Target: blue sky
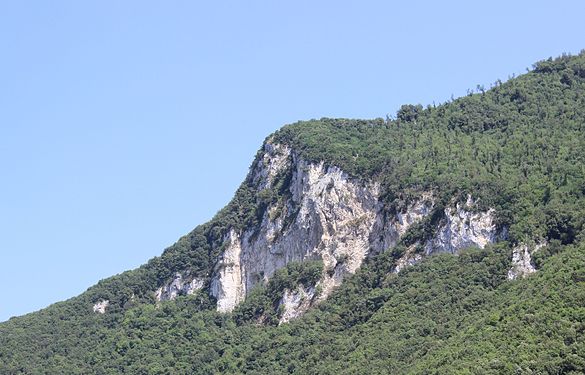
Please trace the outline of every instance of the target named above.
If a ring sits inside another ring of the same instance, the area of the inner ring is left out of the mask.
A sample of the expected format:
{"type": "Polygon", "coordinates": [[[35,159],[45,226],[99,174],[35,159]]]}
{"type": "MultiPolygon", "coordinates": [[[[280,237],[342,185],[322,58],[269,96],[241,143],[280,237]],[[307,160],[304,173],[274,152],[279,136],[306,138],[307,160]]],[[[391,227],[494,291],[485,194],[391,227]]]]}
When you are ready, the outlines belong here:
{"type": "Polygon", "coordinates": [[[77,295],[102,278],[139,266],[225,205],[243,179],[255,153],[266,136],[284,124],[303,119],[326,117],[374,118],[394,114],[401,104],[442,102],[476,86],[521,73],[537,60],[585,48],[585,1],[492,1],[480,6],[471,2],[305,1],[285,2],[263,1],[202,2],[186,1],[54,1],[46,2],[0,2],[0,310],[1,321],[77,295]]]}

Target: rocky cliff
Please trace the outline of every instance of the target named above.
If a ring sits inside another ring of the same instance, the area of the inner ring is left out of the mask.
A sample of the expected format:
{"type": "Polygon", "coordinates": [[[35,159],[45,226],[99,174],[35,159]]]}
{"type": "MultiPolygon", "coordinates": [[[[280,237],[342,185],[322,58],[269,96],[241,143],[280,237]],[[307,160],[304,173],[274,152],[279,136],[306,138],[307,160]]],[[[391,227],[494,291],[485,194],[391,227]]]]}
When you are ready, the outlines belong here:
{"type": "Polygon", "coordinates": [[[346,373],[444,373],[585,373],[583,310],[585,298],[585,145],[585,53],[576,58],[564,57],[535,64],[536,70],[487,90],[435,106],[402,105],[394,119],[353,120],[324,118],[285,125],[266,140],[232,200],[209,221],[199,225],[142,266],[105,279],[78,296],[0,324],[0,374],[221,373],[281,374],[346,373]]]}
{"type": "MultiPolygon", "coordinates": [[[[223,251],[210,276],[209,293],[217,299],[217,311],[230,312],[242,301],[258,283],[266,283],[277,270],[294,261],[321,260],[325,269],[316,285],[300,286],[295,290],[286,290],[280,302],[283,311],[281,321],[287,321],[301,314],[313,304],[326,298],[343,280],[346,275],[354,273],[369,255],[381,253],[397,245],[410,228],[424,220],[435,208],[435,200],[432,192],[420,192],[416,198],[402,204],[403,208],[391,214],[380,198],[380,184],[376,181],[353,178],[336,166],[305,160],[287,145],[274,143],[268,139],[252,167],[248,179],[252,181],[258,194],[269,195],[285,182],[284,192],[266,206],[259,225],[237,229],[231,228],[223,239],[223,251]]],[[[446,208],[432,238],[422,245],[424,251],[420,253],[421,243],[411,247],[396,263],[396,272],[430,254],[437,252],[456,252],[462,248],[474,246],[481,247],[505,237],[505,231],[498,231],[494,223],[493,210],[476,211],[472,196],[465,201],[446,208]]],[[[157,300],[172,299],[180,293],[188,293],[203,287],[203,281],[178,275],[155,292],[157,300]]]]}

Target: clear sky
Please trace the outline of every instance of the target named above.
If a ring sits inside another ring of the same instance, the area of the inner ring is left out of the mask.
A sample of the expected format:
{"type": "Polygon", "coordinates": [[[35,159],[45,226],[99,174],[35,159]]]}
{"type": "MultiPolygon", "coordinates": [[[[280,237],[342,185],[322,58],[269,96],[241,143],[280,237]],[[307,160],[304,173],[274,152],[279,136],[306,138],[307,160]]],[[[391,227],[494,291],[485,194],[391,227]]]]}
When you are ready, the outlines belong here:
{"type": "Polygon", "coordinates": [[[30,312],[80,293],[101,279],[140,265],[197,225],[212,217],[231,198],[265,137],[284,124],[303,119],[326,117],[374,118],[394,114],[401,104],[442,102],[451,97],[463,95],[467,89],[523,72],[535,61],[566,52],[578,53],[585,45],[585,1],[490,1],[480,5],[469,1],[290,1],[54,1],[2,1],[0,7],[0,320],[30,312]]]}

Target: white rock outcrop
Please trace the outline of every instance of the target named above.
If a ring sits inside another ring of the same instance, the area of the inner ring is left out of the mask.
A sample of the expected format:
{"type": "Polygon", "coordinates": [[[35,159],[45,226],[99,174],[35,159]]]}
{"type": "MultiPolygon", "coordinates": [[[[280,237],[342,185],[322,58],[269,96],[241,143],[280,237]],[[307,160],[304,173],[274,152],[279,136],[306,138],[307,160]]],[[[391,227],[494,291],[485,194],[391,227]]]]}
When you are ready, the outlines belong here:
{"type": "Polygon", "coordinates": [[[221,259],[216,266],[214,272],[215,277],[212,279],[210,292],[217,300],[217,310],[220,312],[228,312],[233,310],[237,304],[244,300],[246,293],[246,286],[243,282],[243,269],[246,265],[241,263],[241,255],[242,249],[239,237],[234,230],[231,230],[226,241],[227,245],[224,251],[221,259]]]}
{"type": "Polygon", "coordinates": [[[105,313],[107,308],[109,305],[109,300],[98,300],[93,306],[93,311],[96,313],[103,314],[105,313]]]}
{"type": "Polygon", "coordinates": [[[397,212],[395,216],[389,218],[380,214],[377,217],[370,240],[372,244],[372,250],[377,253],[382,252],[396,245],[400,239],[412,225],[417,223],[430,214],[434,206],[434,196],[427,192],[420,195],[421,197],[408,204],[404,210],[397,212]]]}
{"type": "Polygon", "coordinates": [[[155,291],[155,299],[158,301],[174,300],[178,295],[191,295],[204,286],[204,280],[200,278],[191,278],[188,274],[184,275],[181,273],[176,273],[174,278],[172,280],[155,291]]]}
{"type": "Polygon", "coordinates": [[[394,273],[398,273],[407,267],[415,264],[422,260],[423,256],[424,255],[415,253],[416,245],[417,244],[410,246],[407,250],[396,262],[395,268],[393,270],[394,273]]]}
{"type": "MultiPolygon", "coordinates": [[[[258,283],[265,283],[276,271],[292,261],[323,260],[324,272],[318,283],[320,291],[319,296],[313,295],[315,286],[286,292],[282,300],[283,321],[287,321],[303,313],[310,305],[326,298],[343,280],[345,276],[355,272],[369,255],[380,253],[396,245],[411,226],[421,221],[433,211],[436,203],[431,192],[423,193],[398,213],[388,214],[379,198],[380,187],[377,182],[352,178],[337,167],[308,161],[298,156],[291,148],[268,141],[253,166],[248,177],[257,191],[274,188],[279,179],[287,176],[287,195],[266,208],[259,225],[241,230],[231,229],[224,239],[224,250],[211,275],[210,294],[217,299],[217,311],[231,312],[258,283]]],[[[481,247],[498,239],[492,210],[477,212],[472,210],[474,203],[470,196],[467,202],[445,210],[445,219],[436,236],[423,246],[425,254],[441,251],[455,252],[464,247],[476,246],[481,247]]],[[[395,272],[419,261],[424,254],[416,254],[411,249],[397,264],[395,272]]]]}
{"type": "MultiPolygon", "coordinates": [[[[377,183],[352,179],[339,168],[322,163],[310,163],[294,154],[289,147],[267,143],[249,177],[260,190],[272,188],[277,175],[292,172],[288,200],[275,203],[268,207],[262,218],[261,224],[256,228],[247,228],[238,233],[232,229],[226,239],[224,254],[217,264],[213,273],[210,292],[217,300],[217,311],[227,312],[232,310],[256,284],[267,281],[276,271],[292,261],[319,259],[323,261],[325,271],[319,283],[321,290],[318,299],[324,299],[341,283],[345,275],[355,272],[370,253],[378,253],[394,245],[408,228],[430,212],[432,201],[428,196],[414,202],[404,211],[390,218],[384,216],[383,207],[378,198],[380,189],[377,183]]],[[[292,316],[294,308],[290,307],[287,314],[292,316]]]]}
{"type": "Polygon", "coordinates": [[[301,285],[299,285],[295,291],[285,290],[282,298],[280,301],[279,305],[282,310],[282,313],[280,319],[279,324],[285,323],[302,315],[309,309],[315,297],[316,289],[315,287],[306,288],[301,285]]]}
{"type": "Polygon", "coordinates": [[[411,225],[417,223],[431,212],[434,202],[432,195],[426,192],[422,197],[411,204],[407,207],[406,211],[397,213],[396,216],[395,228],[397,233],[397,238],[403,235],[409,229],[411,225]]]}
{"type": "Polygon", "coordinates": [[[264,146],[264,151],[261,158],[258,161],[253,177],[253,181],[258,184],[258,189],[260,190],[268,188],[272,185],[276,176],[290,165],[290,159],[292,152],[288,146],[280,144],[274,144],[267,142],[264,146]]]}
{"type": "Polygon", "coordinates": [[[455,208],[449,207],[445,209],[445,223],[439,227],[434,237],[425,246],[425,252],[427,255],[437,252],[446,252],[455,253],[459,250],[470,247],[476,247],[483,248],[488,244],[495,242],[505,235],[505,233],[499,233],[495,224],[494,210],[490,209],[485,212],[475,212],[472,209],[475,204],[470,195],[465,204],[457,203],[455,208]]]}
{"type": "Polygon", "coordinates": [[[528,246],[527,244],[520,244],[512,249],[512,264],[511,268],[508,272],[507,278],[510,280],[514,280],[520,277],[524,277],[537,271],[532,263],[531,255],[543,247],[547,244],[543,242],[536,244],[532,246],[528,246]]]}

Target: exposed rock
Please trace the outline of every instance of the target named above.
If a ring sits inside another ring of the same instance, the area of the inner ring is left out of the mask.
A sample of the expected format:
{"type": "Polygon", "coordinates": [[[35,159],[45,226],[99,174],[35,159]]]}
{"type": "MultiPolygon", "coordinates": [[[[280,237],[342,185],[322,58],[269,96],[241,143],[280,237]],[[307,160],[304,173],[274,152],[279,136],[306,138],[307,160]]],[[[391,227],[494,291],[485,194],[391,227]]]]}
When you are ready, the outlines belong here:
{"type": "Polygon", "coordinates": [[[511,268],[508,272],[507,276],[509,280],[513,280],[519,277],[524,277],[537,271],[532,263],[531,255],[543,247],[547,245],[544,241],[531,247],[526,244],[520,244],[513,248],[512,257],[512,264],[511,268]]]}
{"type": "MultiPolygon", "coordinates": [[[[246,228],[240,231],[230,230],[224,241],[224,251],[213,271],[210,292],[217,300],[217,311],[231,312],[258,283],[265,283],[275,272],[290,262],[319,259],[323,261],[324,271],[318,283],[321,291],[318,296],[307,298],[309,291],[287,291],[281,302],[284,310],[284,321],[288,321],[304,311],[312,304],[325,299],[343,280],[346,275],[356,272],[366,257],[383,252],[396,245],[409,228],[431,213],[436,203],[431,192],[423,193],[395,215],[388,215],[379,199],[380,187],[377,182],[351,178],[339,168],[305,160],[288,147],[267,141],[248,177],[259,191],[275,188],[277,177],[289,172],[290,180],[287,194],[269,205],[263,214],[260,225],[246,228]]],[[[434,238],[424,244],[425,254],[441,251],[455,252],[462,248],[473,246],[481,247],[500,239],[494,223],[493,210],[478,212],[472,209],[475,204],[470,196],[467,202],[445,210],[445,219],[434,238]]],[[[395,272],[419,261],[424,254],[415,254],[412,249],[398,261],[395,272]]]]}
{"type": "Polygon", "coordinates": [[[401,257],[396,261],[396,265],[393,271],[394,273],[398,273],[407,267],[415,264],[422,260],[422,254],[416,254],[415,252],[416,244],[409,247],[402,257],[401,257]]]}
{"type": "Polygon", "coordinates": [[[282,314],[280,318],[279,324],[285,323],[304,314],[309,308],[315,296],[316,291],[315,287],[304,288],[301,284],[295,291],[285,290],[282,299],[280,300],[279,305],[282,310],[282,314]]]}
{"type": "Polygon", "coordinates": [[[191,295],[204,286],[204,280],[200,278],[190,278],[188,274],[185,277],[182,273],[177,273],[173,280],[156,290],[155,295],[155,299],[158,301],[162,301],[173,300],[179,295],[191,295]]]}
{"type": "Polygon", "coordinates": [[[434,205],[434,199],[430,193],[424,193],[421,198],[415,201],[410,205],[407,208],[404,212],[398,212],[396,216],[396,230],[399,236],[401,236],[409,229],[411,225],[418,222],[429,214],[434,205]]]}
{"type": "Polygon", "coordinates": [[[262,189],[271,188],[275,177],[286,168],[293,168],[287,201],[273,203],[264,213],[261,224],[256,228],[246,228],[241,235],[232,230],[225,242],[226,250],[216,266],[212,280],[210,293],[218,300],[218,311],[226,312],[232,310],[256,284],[267,281],[276,271],[292,261],[301,261],[309,259],[322,259],[325,271],[320,281],[322,291],[317,299],[324,299],[341,283],[345,275],[355,272],[370,253],[378,253],[396,244],[400,236],[413,224],[429,213],[432,202],[428,196],[415,202],[395,217],[385,218],[379,198],[379,184],[371,182],[352,179],[339,168],[318,163],[310,163],[297,156],[286,147],[266,144],[264,153],[251,172],[251,179],[262,189]]]}
{"type": "Polygon", "coordinates": [[[107,308],[109,305],[109,300],[100,300],[94,304],[93,307],[93,311],[96,313],[103,314],[105,313],[107,308]]]}
{"type": "Polygon", "coordinates": [[[243,282],[243,269],[246,265],[241,263],[241,254],[242,250],[241,246],[240,239],[236,232],[232,228],[226,240],[227,244],[221,259],[216,266],[214,272],[214,278],[212,279],[210,292],[217,300],[217,310],[220,312],[228,312],[233,310],[246,296],[246,286],[243,282]]]}
{"type": "MultiPolygon", "coordinates": [[[[217,281],[213,285],[211,293],[218,299],[218,311],[229,311],[244,299],[246,292],[258,283],[267,281],[276,271],[292,261],[301,261],[307,259],[323,259],[324,268],[330,272],[322,277],[323,296],[327,296],[334,287],[340,284],[344,274],[355,272],[367,254],[370,248],[369,237],[379,209],[378,197],[378,186],[363,184],[351,180],[339,168],[309,163],[297,158],[294,163],[294,169],[290,189],[291,197],[282,213],[274,216],[275,206],[269,207],[264,215],[260,228],[247,228],[238,243],[238,236],[232,235],[226,250],[227,257],[236,262],[238,257],[241,265],[226,266],[226,260],[219,261],[217,281]],[[290,223],[287,228],[283,228],[286,218],[290,223]],[[338,259],[343,259],[343,263],[338,263],[338,259]]],[[[259,173],[264,173],[264,166],[259,173]]]]}
{"type": "Polygon", "coordinates": [[[380,213],[377,217],[375,227],[373,228],[371,242],[373,251],[379,253],[395,246],[401,238],[412,225],[420,221],[430,213],[434,206],[435,201],[431,193],[425,191],[420,198],[412,202],[402,211],[396,213],[395,217],[387,218],[380,213]]]}
{"type": "Polygon", "coordinates": [[[455,253],[463,248],[474,247],[484,248],[488,244],[493,243],[505,236],[505,232],[498,232],[495,224],[494,215],[495,211],[493,209],[483,212],[475,212],[471,210],[475,204],[470,196],[465,204],[457,203],[455,208],[449,207],[445,209],[445,223],[439,227],[434,237],[425,244],[425,252],[427,255],[435,252],[446,252],[455,253]]]}
{"type": "Polygon", "coordinates": [[[288,146],[280,144],[273,144],[267,141],[264,146],[264,152],[261,158],[258,160],[253,177],[253,182],[257,183],[259,191],[270,187],[274,181],[274,178],[281,172],[290,166],[290,162],[291,150],[288,146]]]}
{"type": "MultiPolygon", "coordinates": [[[[498,231],[494,223],[494,210],[492,209],[482,212],[472,211],[476,203],[469,195],[465,204],[457,203],[454,208],[450,207],[446,208],[444,213],[445,215],[443,222],[439,227],[432,239],[426,242],[424,246],[424,253],[427,255],[438,252],[445,252],[456,253],[460,250],[465,248],[472,247],[484,248],[487,244],[493,243],[505,238],[507,234],[506,229],[498,231]]],[[[423,254],[416,254],[415,249],[421,244],[417,243],[408,248],[402,257],[396,261],[396,265],[393,272],[397,273],[409,266],[417,263],[423,258],[423,254]]],[[[422,206],[428,215],[429,207],[422,206]]]]}

